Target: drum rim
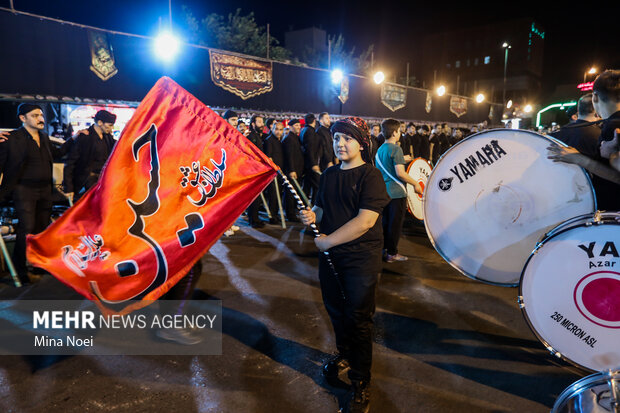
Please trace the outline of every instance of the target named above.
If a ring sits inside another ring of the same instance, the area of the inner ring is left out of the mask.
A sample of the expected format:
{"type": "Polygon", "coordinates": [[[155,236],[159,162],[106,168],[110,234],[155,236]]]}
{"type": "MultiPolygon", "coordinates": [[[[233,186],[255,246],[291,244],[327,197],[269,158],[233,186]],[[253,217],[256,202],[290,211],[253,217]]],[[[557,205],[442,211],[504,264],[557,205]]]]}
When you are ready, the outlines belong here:
{"type": "MultiPolygon", "coordinates": [[[[557,144],[563,147],[569,147],[558,139],[531,131],[517,129],[497,128],[483,131],[473,134],[451,146],[445,153],[441,155],[431,172],[428,179],[430,181],[436,169],[435,168],[446,155],[455,148],[467,141],[479,135],[486,134],[493,132],[503,131],[525,133],[557,144]]],[[[439,248],[435,240],[428,227],[426,218],[424,222],[426,233],[432,245],[441,257],[450,265],[463,275],[471,279],[491,285],[505,287],[519,287],[520,281],[512,283],[502,283],[483,279],[467,272],[460,268],[446,257],[445,253],[439,248]]],[[[597,207],[596,194],[589,175],[585,169],[581,167],[580,168],[590,186],[592,196],[594,203],[594,211],[589,214],[595,214],[597,207]]],[[[423,211],[425,211],[427,198],[425,193],[423,200],[423,211]]]]}
{"type": "MultiPolygon", "coordinates": [[[[430,167],[432,173],[433,166],[432,165],[430,161],[422,157],[417,157],[412,160],[409,164],[406,170],[406,173],[409,174],[409,170],[410,170],[414,162],[418,160],[422,160],[426,162],[430,167]]],[[[416,219],[420,221],[424,221],[424,219],[421,219],[415,216],[409,205],[408,199],[408,195],[407,197],[407,209],[412,216],[416,219]]],[[[424,196],[423,194],[422,203],[422,211],[424,211],[424,196]]],[[[407,189],[409,184],[406,184],[407,189]]]]}
{"type": "Polygon", "coordinates": [[[586,385],[591,383],[604,384],[602,383],[596,383],[601,380],[601,379],[608,383],[610,379],[617,375],[620,380],[620,369],[612,369],[610,370],[600,371],[581,378],[573,383],[563,390],[557,398],[550,413],[557,413],[559,408],[568,400],[582,390],[587,389],[586,385]]]}
{"type": "MultiPolygon", "coordinates": [[[[543,346],[555,356],[576,367],[588,372],[599,372],[597,373],[608,371],[609,369],[598,371],[582,365],[572,360],[563,353],[558,352],[547,340],[542,337],[534,327],[526,312],[526,305],[523,301],[523,281],[525,274],[525,272],[531,260],[542,247],[546,243],[557,236],[573,229],[581,227],[587,227],[592,225],[592,223],[584,222],[578,224],[570,225],[546,237],[540,242],[536,246],[526,261],[523,268],[519,281],[519,286],[518,299],[521,312],[528,326],[543,346]]],[[[611,222],[601,221],[595,225],[616,225],[620,226],[620,222],[615,221],[611,222]]],[[[563,225],[568,221],[569,221],[582,216],[577,216],[557,225],[554,229],[563,225]]],[[[593,219],[598,214],[594,213],[589,215],[591,215],[593,219]]]]}

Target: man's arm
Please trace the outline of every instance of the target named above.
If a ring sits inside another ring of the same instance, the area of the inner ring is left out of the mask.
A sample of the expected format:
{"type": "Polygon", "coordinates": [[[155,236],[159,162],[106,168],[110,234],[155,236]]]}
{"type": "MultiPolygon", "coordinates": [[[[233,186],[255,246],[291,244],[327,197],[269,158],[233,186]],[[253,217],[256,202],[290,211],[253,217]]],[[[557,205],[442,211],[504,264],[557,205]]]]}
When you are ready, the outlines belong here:
{"type": "Polygon", "coordinates": [[[360,209],[357,216],[349,221],[331,234],[329,235],[321,235],[315,239],[315,243],[321,251],[325,251],[331,248],[354,240],[360,237],[370,230],[375,224],[379,216],[377,212],[365,209],[360,209]]]}
{"type": "Polygon", "coordinates": [[[399,179],[413,186],[416,193],[420,194],[422,196],[423,192],[422,188],[419,183],[412,178],[405,170],[404,165],[400,164],[396,164],[395,167],[396,174],[399,179]]]}
{"type": "Polygon", "coordinates": [[[620,184],[620,171],[613,169],[609,166],[603,163],[595,161],[580,153],[575,149],[571,147],[561,147],[557,144],[553,144],[547,148],[549,152],[547,157],[555,162],[563,162],[577,165],[602,178],[615,183],[620,184]]]}

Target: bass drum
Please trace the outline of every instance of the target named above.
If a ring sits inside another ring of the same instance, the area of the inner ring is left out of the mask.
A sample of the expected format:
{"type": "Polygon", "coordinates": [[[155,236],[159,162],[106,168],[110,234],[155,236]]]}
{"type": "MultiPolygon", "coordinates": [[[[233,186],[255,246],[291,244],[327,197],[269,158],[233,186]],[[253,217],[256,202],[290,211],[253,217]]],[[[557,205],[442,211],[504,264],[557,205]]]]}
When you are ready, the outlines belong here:
{"type": "MultiPolygon", "coordinates": [[[[407,169],[408,175],[420,184],[423,190],[426,186],[428,178],[432,170],[432,167],[429,161],[420,157],[413,160],[409,165],[407,169]]],[[[423,196],[416,193],[412,185],[407,184],[407,204],[409,212],[418,220],[424,220],[423,205],[423,196]]]]}
{"type": "Polygon", "coordinates": [[[620,213],[597,213],[588,217],[578,217],[560,225],[548,234],[527,260],[521,276],[519,303],[525,318],[534,333],[548,350],[558,357],[578,366],[593,371],[601,371],[617,368],[620,364],[620,213]]]}
{"type": "Polygon", "coordinates": [[[601,413],[620,412],[620,395],[619,390],[620,372],[616,371],[598,373],[588,376],[574,383],[562,392],[555,402],[551,413],[601,413]]]}
{"type": "Polygon", "coordinates": [[[595,212],[596,208],[594,192],[588,176],[584,170],[574,165],[554,162],[547,158],[547,147],[553,142],[564,145],[555,140],[526,130],[496,129],[475,134],[457,143],[444,154],[435,166],[428,180],[423,201],[426,231],[439,254],[454,267],[468,277],[495,285],[516,286],[525,261],[545,232],[572,217],[595,212]]]}

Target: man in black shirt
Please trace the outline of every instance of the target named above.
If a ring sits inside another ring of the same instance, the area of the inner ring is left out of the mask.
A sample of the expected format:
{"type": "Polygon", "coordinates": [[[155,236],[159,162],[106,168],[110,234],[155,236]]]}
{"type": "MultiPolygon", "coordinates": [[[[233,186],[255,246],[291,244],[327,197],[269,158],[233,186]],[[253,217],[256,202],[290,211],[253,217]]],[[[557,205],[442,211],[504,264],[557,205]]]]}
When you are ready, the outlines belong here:
{"type": "Polygon", "coordinates": [[[553,137],[576,149],[581,153],[592,158],[597,158],[599,153],[598,148],[598,139],[601,133],[600,127],[596,124],[591,123],[599,119],[594,109],[592,102],[592,94],[588,93],[580,98],[577,105],[577,112],[578,116],[577,120],[566,125],[556,132],[549,134],[553,137]]]}
{"type": "Polygon", "coordinates": [[[429,139],[430,131],[430,127],[427,125],[421,125],[418,129],[418,133],[416,134],[416,138],[414,146],[414,156],[423,158],[427,160],[431,160],[430,153],[430,143],[429,139]]]}
{"type": "Polygon", "coordinates": [[[323,366],[323,374],[330,383],[348,366],[352,388],[344,412],[368,412],[370,400],[370,375],[372,359],[373,316],[375,308],[375,291],[381,266],[381,250],[383,241],[381,214],[389,200],[381,173],[370,164],[370,140],[368,128],[363,120],[358,118],[348,118],[337,121],[332,127],[334,151],[341,163],[326,170],[321,177],[316,203],[312,210],[308,209],[301,212],[303,224],[320,223],[321,235],[314,240],[320,250],[329,252],[335,271],[330,266],[325,255],[320,254],[319,275],[323,300],[334,330],[338,355],[323,366]]]}
{"type": "Polygon", "coordinates": [[[63,181],[65,193],[71,200],[76,194],[78,198],[96,183],[103,167],[112,151],[115,141],[111,134],[117,116],[105,110],[101,110],[96,113],[94,119],[95,123],[89,127],[87,131],[78,135],[65,164],[63,173],[64,177],[63,181]]]}
{"type": "MultiPolygon", "coordinates": [[[[303,175],[304,167],[304,157],[299,136],[301,125],[299,119],[293,119],[288,122],[289,132],[282,140],[282,146],[284,159],[283,172],[290,178],[300,181],[303,175]]],[[[296,202],[290,191],[285,191],[286,193],[284,204],[287,220],[295,222],[299,221],[297,217],[297,207],[296,202]]]]}
{"type": "Polygon", "coordinates": [[[43,130],[45,126],[45,122],[42,110],[38,105],[24,103],[18,106],[18,117],[22,123],[22,127],[13,131],[0,142],[0,172],[3,176],[0,186],[0,202],[9,199],[13,200],[18,219],[15,248],[13,254],[13,259],[20,281],[25,284],[30,281],[27,273],[26,254],[26,235],[42,232],[49,223],[51,215],[52,199],[52,169],[53,159],[61,157],[69,150],[72,143],[71,138],[59,149],[52,145],[47,134],[43,130]]]}
{"type": "MultiPolygon", "coordinates": [[[[276,120],[272,124],[271,132],[264,141],[263,146],[263,151],[278,167],[282,168],[284,164],[284,160],[281,140],[283,135],[283,126],[282,122],[276,120]]],[[[280,222],[277,218],[279,214],[278,196],[276,192],[277,190],[280,194],[280,200],[282,193],[282,182],[280,177],[277,175],[273,182],[267,188],[267,199],[272,217],[269,222],[272,224],[277,224],[280,222]]]]}
{"type": "Polygon", "coordinates": [[[319,180],[321,174],[320,165],[320,160],[322,153],[322,148],[321,139],[316,132],[316,119],[314,114],[307,114],[304,119],[305,125],[300,135],[302,146],[304,153],[304,168],[305,166],[304,177],[303,190],[310,198],[313,204],[315,202],[316,196],[318,190],[319,180]]]}
{"type": "Polygon", "coordinates": [[[617,157],[619,148],[617,135],[620,134],[620,98],[620,70],[607,70],[598,76],[594,83],[592,102],[595,110],[603,120],[601,122],[601,133],[599,139],[598,157],[592,159],[572,148],[562,148],[556,145],[550,145],[548,158],[558,161],[576,164],[586,169],[594,174],[592,182],[596,192],[598,210],[620,211],[620,173],[615,167],[615,163],[612,158],[617,157]]]}
{"type": "Polygon", "coordinates": [[[319,126],[317,130],[317,133],[321,139],[322,154],[320,158],[320,162],[319,166],[321,171],[323,171],[332,166],[335,162],[335,157],[333,149],[332,139],[332,135],[330,131],[331,121],[329,114],[326,112],[322,112],[319,116],[319,126]]]}
{"type": "MultiPolygon", "coordinates": [[[[264,118],[260,115],[253,115],[250,120],[249,133],[246,137],[256,146],[262,150],[263,146],[263,141],[265,137],[263,132],[264,126],[264,118]]],[[[260,197],[252,202],[246,210],[250,226],[254,228],[261,228],[266,225],[259,219],[259,211],[261,202],[260,197]]]]}
{"type": "Polygon", "coordinates": [[[413,147],[415,142],[414,133],[415,135],[415,125],[411,122],[407,124],[406,133],[401,137],[400,141],[400,145],[404,155],[409,157],[409,160],[413,159],[414,153],[413,147]]]}

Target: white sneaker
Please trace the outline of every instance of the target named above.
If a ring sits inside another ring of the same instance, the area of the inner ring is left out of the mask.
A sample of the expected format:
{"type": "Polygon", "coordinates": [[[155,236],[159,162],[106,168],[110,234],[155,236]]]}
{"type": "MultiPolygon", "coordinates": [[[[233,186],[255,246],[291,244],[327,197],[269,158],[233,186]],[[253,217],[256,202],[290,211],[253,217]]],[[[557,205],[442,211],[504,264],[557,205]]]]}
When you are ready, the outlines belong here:
{"type": "Polygon", "coordinates": [[[225,231],[224,235],[228,237],[234,235],[234,231],[231,229],[229,229],[225,231]]]}
{"type": "Polygon", "coordinates": [[[234,232],[235,232],[240,230],[240,227],[235,225],[232,225],[230,229],[234,232]]]}

